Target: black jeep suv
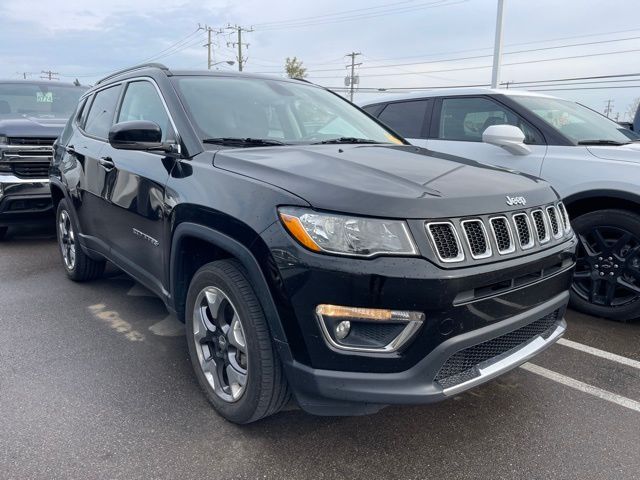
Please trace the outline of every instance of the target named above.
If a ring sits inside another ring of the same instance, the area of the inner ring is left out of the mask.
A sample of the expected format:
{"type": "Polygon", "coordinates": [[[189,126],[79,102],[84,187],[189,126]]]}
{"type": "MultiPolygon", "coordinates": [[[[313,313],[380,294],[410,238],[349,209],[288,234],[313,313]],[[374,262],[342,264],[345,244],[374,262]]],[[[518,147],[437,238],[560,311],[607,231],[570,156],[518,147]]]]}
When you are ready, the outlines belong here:
{"type": "Polygon", "coordinates": [[[48,179],[48,174],[52,153],[52,145],[61,132],[70,115],[75,111],[79,97],[87,88],[59,82],[37,81],[1,81],[0,86],[0,240],[4,237],[10,225],[45,221],[53,223],[53,216],[48,179]]]}
{"type": "Polygon", "coordinates": [[[564,317],[576,243],[565,211],[556,193],[545,181],[412,146],[354,106],[326,89],[302,81],[232,73],[172,71],[161,65],[146,65],[119,72],[101,81],[83,97],[55,147],[50,189],[57,209],[58,240],[65,270],[70,278],[80,282],[100,276],[107,259],[155,292],[186,324],[187,343],[195,372],[204,392],[217,411],[234,422],[247,423],[276,412],[293,396],[302,408],[312,413],[349,415],[373,412],[391,403],[424,403],[445,399],[519,365],[557,340],[566,328],[564,317]]]}

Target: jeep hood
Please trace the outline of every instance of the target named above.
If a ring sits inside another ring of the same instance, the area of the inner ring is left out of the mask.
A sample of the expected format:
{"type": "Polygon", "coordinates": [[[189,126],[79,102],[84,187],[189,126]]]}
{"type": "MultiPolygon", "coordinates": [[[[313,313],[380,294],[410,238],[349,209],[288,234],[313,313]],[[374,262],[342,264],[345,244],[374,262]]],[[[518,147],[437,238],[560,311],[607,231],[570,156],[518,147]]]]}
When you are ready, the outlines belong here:
{"type": "Polygon", "coordinates": [[[617,146],[590,146],[586,147],[592,155],[602,159],[638,163],[640,164],[640,142],[636,142],[625,145],[617,146]]]}
{"type": "Polygon", "coordinates": [[[0,117],[0,136],[15,137],[42,137],[57,138],[62,131],[66,123],[67,119],[61,118],[34,117],[6,118],[0,117]]]}
{"type": "Polygon", "coordinates": [[[535,177],[515,174],[501,168],[482,165],[476,162],[412,146],[378,145],[306,145],[300,146],[272,147],[218,150],[215,154],[213,163],[216,167],[265,182],[286,190],[304,199],[314,208],[365,215],[402,218],[434,218],[493,213],[514,210],[522,207],[506,205],[506,195],[526,197],[527,207],[557,201],[557,195],[547,183],[535,177]]]}

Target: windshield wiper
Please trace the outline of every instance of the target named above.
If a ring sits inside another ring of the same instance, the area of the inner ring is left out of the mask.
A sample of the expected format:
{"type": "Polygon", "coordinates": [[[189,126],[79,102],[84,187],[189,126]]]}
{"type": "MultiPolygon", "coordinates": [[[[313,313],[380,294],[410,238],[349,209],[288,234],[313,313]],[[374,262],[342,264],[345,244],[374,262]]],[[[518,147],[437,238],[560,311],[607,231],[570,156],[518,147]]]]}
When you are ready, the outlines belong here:
{"type": "Polygon", "coordinates": [[[313,144],[372,144],[379,144],[383,142],[381,142],[369,139],[352,137],[340,137],[338,138],[330,139],[312,143],[313,144]]]}
{"type": "Polygon", "coordinates": [[[579,140],[578,145],[608,145],[617,146],[626,145],[632,142],[622,142],[611,140],[599,139],[595,139],[593,140],[586,140],[580,141],[579,140]]]}
{"type": "Polygon", "coordinates": [[[240,137],[221,137],[219,138],[206,138],[202,140],[203,143],[212,144],[226,145],[250,147],[257,146],[273,146],[286,145],[285,143],[277,140],[258,138],[252,138],[248,137],[244,138],[240,137]]]}

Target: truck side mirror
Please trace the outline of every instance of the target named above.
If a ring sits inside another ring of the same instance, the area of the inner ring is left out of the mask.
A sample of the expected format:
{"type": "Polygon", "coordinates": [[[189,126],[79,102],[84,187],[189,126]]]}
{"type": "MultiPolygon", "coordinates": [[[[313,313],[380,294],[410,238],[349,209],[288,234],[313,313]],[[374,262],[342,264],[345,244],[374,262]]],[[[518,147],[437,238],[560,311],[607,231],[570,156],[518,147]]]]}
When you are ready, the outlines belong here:
{"type": "Polygon", "coordinates": [[[482,136],[483,142],[500,147],[514,155],[527,155],[531,153],[531,149],[526,145],[524,143],[525,135],[520,128],[512,125],[491,125],[484,131],[482,136]]]}

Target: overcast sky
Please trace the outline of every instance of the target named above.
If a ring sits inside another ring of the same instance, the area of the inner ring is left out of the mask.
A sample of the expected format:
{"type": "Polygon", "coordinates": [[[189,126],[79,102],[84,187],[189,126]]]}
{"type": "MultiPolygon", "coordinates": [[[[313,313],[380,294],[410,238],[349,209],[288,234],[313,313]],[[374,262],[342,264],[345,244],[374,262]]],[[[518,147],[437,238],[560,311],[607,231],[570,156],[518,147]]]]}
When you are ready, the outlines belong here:
{"type": "MultiPolygon", "coordinates": [[[[489,83],[497,0],[366,0],[338,1],[244,0],[240,2],[185,0],[0,0],[0,13],[3,23],[0,33],[0,78],[38,78],[42,69],[58,72],[61,80],[91,83],[107,73],[151,58],[173,67],[206,68],[205,32],[195,32],[198,23],[222,28],[230,23],[255,28],[242,39],[250,43],[246,71],[280,73],[286,56],[298,56],[309,69],[309,80],[331,87],[344,85],[346,53],[359,51],[361,87],[417,87],[489,83]]],[[[502,81],[516,82],[614,74],[640,73],[640,2],[636,0],[505,0],[504,52],[537,50],[505,55],[502,81]],[[570,44],[568,48],[547,48],[570,44]]],[[[640,87],[547,92],[577,100],[603,112],[606,100],[613,99],[613,111],[623,113],[640,92],[640,87]]],[[[226,43],[233,40],[227,35],[216,35],[215,61],[233,60],[235,53],[226,43]]],[[[357,93],[356,101],[385,93],[357,93]]],[[[640,85],[640,81],[626,83],[612,82],[608,86],[640,85]]],[[[220,64],[221,69],[236,68],[220,64]]]]}

